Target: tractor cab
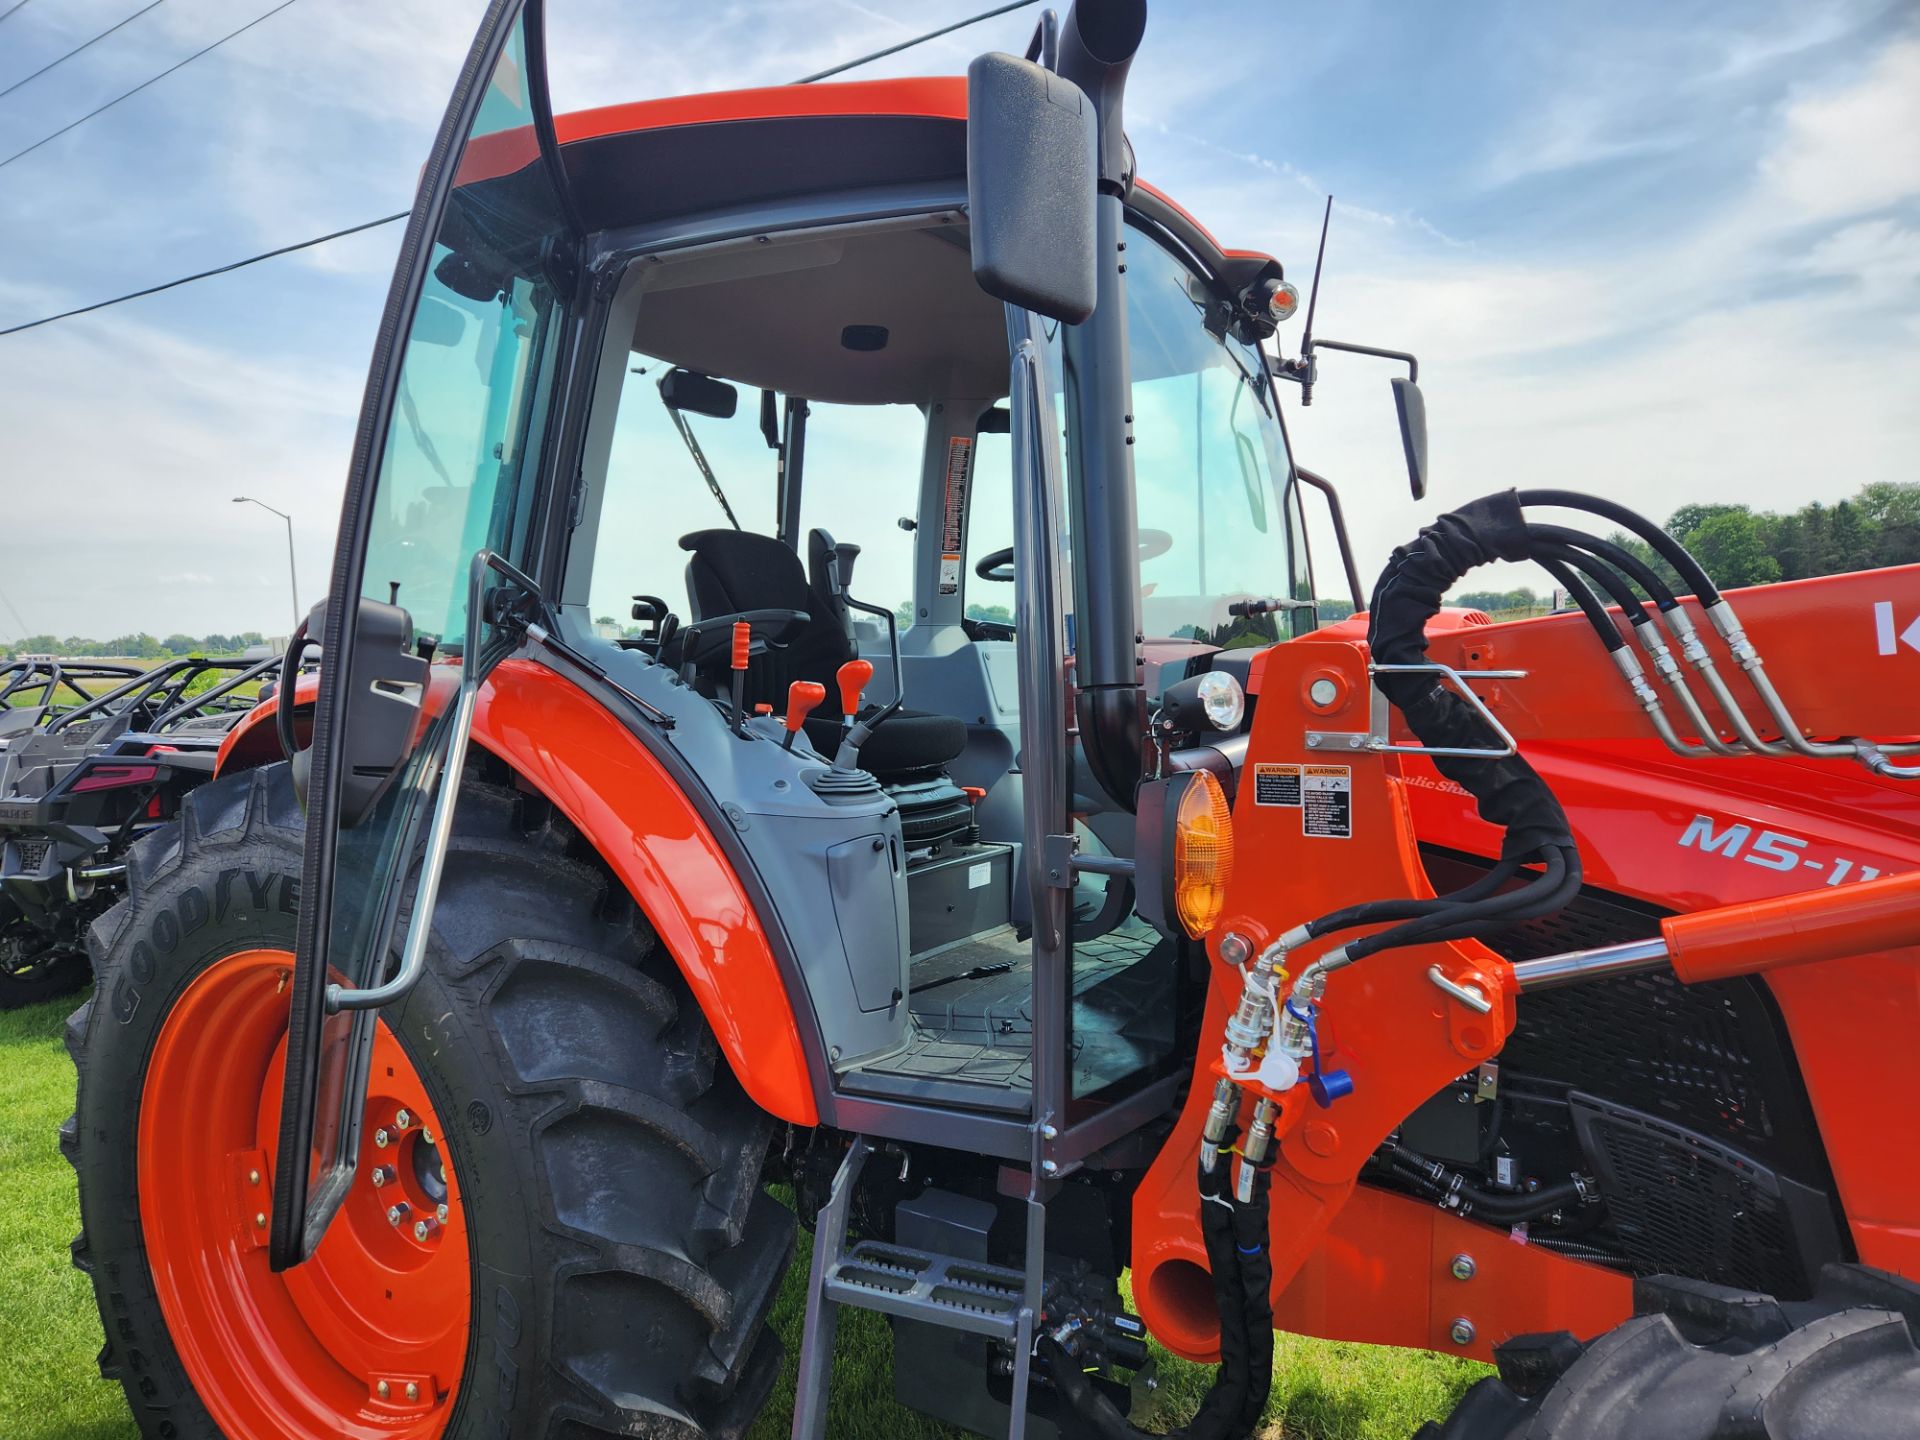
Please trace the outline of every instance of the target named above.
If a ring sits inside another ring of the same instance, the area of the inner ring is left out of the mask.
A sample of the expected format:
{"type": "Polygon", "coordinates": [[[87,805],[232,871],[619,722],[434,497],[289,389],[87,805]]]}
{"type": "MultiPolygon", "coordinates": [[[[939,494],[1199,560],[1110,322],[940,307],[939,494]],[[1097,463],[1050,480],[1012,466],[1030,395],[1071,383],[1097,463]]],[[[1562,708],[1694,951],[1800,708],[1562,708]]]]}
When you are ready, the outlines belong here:
{"type": "Polygon", "coordinates": [[[923,1132],[927,1107],[952,1116],[954,1144],[1024,1159],[1042,1123],[1071,1159],[1168,1106],[1193,1046],[1206,965],[1160,863],[1144,896],[1134,872],[1142,784],[1192,790],[1187,817],[1223,813],[1244,750],[1248,659],[1313,620],[1297,485],[1262,343],[1292,304],[1277,261],[1230,250],[1136,176],[1118,129],[1118,70],[1088,47],[1131,54],[1143,13],[1111,6],[1063,57],[1051,23],[1028,58],[984,56],[968,78],[868,82],[675,98],[556,117],[547,112],[537,10],[482,38],[483,75],[451,108],[400,268],[338,546],[348,575],[307,627],[324,654],[314,748],[295,761],[314,837],[289,1053],[286,1139],[273,1219],[276,1263],[309,1254],[353,1177],[370,1013],[407,992],[426,937],[398,916],[431,911],[434,837],[445,830],[493,666],[537,667],[586,694],[667,769],[757,900],[820,1116],[865,1134],[923,1132]],[[428,858],[414,892],[402,861],[424,844],[428,858]]]}

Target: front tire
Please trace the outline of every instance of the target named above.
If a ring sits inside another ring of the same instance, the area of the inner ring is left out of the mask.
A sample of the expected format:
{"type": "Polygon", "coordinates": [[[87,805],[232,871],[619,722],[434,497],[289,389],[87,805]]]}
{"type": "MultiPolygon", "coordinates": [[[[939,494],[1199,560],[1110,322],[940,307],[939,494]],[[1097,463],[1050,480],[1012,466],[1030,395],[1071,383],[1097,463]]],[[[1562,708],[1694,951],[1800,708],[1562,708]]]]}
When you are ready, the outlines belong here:
{"type": "Polygon", "coordinates": [[[1501,1374],[1473,1385],[1446,1423],[1425,1425],[1415,1440],[1911,1440],[1920,1430],[1920,1285],[1866,1266],[1832,1264],[1824,1268],[1814,1297],[1801,1303],[1666,1275],[1635,1284],[1636,1317],[1583,1346],[1569,1334],[1524,1336],[1495,1351],[1501,1374]]]}
{"type": "Polygon", "coordinates": [[[763,1193],[759,1175],[772,1128],[729,1075],[710,1030],[631,900],[541,803],[494,786],[464,786],[424,979],[405,1003],[383,1016],[386,1089],[416,1072],[455,1213],[427,1242],[465,1245],[465,1266],[441,1263],[431,1292],[411,1291],[402,1231],[353,1225],[344,1209],[313,1262],[273,1277],[252,1226],[248,1154],[277,1131],[278,1051],[258,1037],[284,1031],[285,987],[271,983],[274,951],[291,963],[304,823],[283,764],[209,784],[188,796],[179,822],[143,840],[130,855],[129,897],[96,922],[90,942],[99,983],[67,1034],[80,1075],[78,1107],[61,1140],[79,1175],[83,1227],[73,1258],[92,1278],[107,1337],[101,1370],[122,1382],[143,1435],[163,1440],[307,1440],[308,1436],[571,1440],[618,1436],[727,1437],[743,1433],[773,1383],[781,1353],[765,1319],[792,1250],[792,1215],[763,1193]],[[448,1307],[449,1270],[465,1341],[458,1364],[408,1360],[416,1336],[394,1319],[448,1307]],[[256,1106],[227,1107],[237,1054],[260,1073],[256,1106]],[[327,1318],[304,1335],[286,1316],[316,1313],[312,1292],[325,1292],[327,1318]],[[183,1233],[179,1216],[212,1213],[233,1223],[183,1233]],[[400,1392],[428,1375],[411,1410],[400,1392]],[[140,1139],[158,1132],[170,1139],[144,1154],[140,1139]],[[365,1242],[349,1264],[329,1254],[365,1242]],[[154,1131],[185,1108],[184,1127],[154,1131]]]}

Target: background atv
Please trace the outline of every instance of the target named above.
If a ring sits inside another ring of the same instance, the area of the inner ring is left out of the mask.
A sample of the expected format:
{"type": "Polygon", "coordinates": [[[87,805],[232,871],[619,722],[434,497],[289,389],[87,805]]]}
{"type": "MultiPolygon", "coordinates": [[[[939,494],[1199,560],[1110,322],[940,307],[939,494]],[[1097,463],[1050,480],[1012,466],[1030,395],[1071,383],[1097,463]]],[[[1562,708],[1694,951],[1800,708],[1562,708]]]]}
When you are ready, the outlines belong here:
{"type": "Polygon", "coordinates": [[[89,975],[84,942],[86,928],[118,895],[126,873],[126,853],[141,833],[174,816],[185,793],[213,776],[220,742],[252,705],[252,688],[281,665],[276,655],[265,660],[191,658],[159,667],[99,696],[53,714],[37,729],[18,731],[0,753],[0,1009],[15,1008],[79,989],[89,975]]]}

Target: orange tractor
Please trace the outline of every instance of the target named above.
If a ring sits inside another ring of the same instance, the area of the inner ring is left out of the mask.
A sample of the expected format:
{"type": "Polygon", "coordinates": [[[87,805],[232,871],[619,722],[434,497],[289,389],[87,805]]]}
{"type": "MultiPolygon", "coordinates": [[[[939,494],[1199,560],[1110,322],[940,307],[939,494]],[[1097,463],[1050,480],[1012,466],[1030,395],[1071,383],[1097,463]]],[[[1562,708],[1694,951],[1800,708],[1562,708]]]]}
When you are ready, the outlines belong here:
{"type": "Polygon", "coordinates": [[[493,0],[424,168],[369,372],[328,598],[293,641],[285,684],[221,748],[220,776],[128,855],[130,896],[93,926],[96,994],[70,1027],[80,1098],[69,1130],[109,1374],[155,1439],[739,1436],[766,1402],[781,1356],[766,1320],[802,1222],[815,1230],[793,1435],[824,1435],[836,1316],[848,1305],[889,1314],[901,1400],[982,1435],[1121,1437],[1149,1335],[1220,1372],[1184,1437],[1248,1435],[1268,1396],[1274,1327],[1497,1360],[1439,1435],[1485,1437],[1911,1436],[1920,1408],[1920,1197],[1909,1118],[1920,1015],[1920,808],[1913,796],[1920,573],[1896,570],[1724,595],[1662,531],[1606,500],[1541,489],[1456,508],[1400,550],[1354,621],[1317,626],[1302,496],[1329,489],[1290,458],[1281,400],[1332,349],[1406,362],[1393,388],[1416,494],[1426,481],[1425,415],[1410,356],[1277,334],[1297,300],[1276,259],[1230,248],[1135,173],[1122,95],[1147,19],[1140,0],[1088,0],[961,78],[802,86],[549,113],[539,0],[493,0]],[[1545,564],[1580,610],[1503,626],[1440,605],[1459,576],[1491,559],[1545,564]],[[292,673],[308,640],[323,647],[318,679],[292,673]],[[1589,530],[1637,533],[1658,564],[1589,530]]]}

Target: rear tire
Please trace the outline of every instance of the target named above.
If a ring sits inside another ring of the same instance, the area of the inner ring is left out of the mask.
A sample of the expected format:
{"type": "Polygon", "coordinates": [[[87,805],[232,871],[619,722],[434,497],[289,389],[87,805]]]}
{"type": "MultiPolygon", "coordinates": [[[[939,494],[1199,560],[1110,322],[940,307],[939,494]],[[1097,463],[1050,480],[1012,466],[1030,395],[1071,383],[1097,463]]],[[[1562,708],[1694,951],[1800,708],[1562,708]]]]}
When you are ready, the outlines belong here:
{"type": "MultiPolygon", "coordinates": [[[[763,1192],[759,1177],[774,1123],[746,1100],[673,965],[628,897],[545,806],[497,786],[464,785],[424,979],[405,1003],[385,1016],[443,1121],[442,1145],[459,1184],[471,1262],[470,1343],[442,1433],[451,1440],[595,1440],[617,1436],[731,1437],[743,1434],[777,1375],[781,1350],[765,1321],[793,1246],[793,1215],[763,1192]]],[[[242,951],[293,948],[304,824],[284,764],[205,785],[187,798],[179,821],[142,840],[130,855],[129,896],[93,926],[96,994],[70,1021],[67,1040],[80,1074],[78,1108],[60,1139],[79,1176],[83,1226],[74,1262],[91,1275],[107,1335],[101,1372],[122,1382],[143,1435],[159,1440],[294,1440],[294,1432],[223,1433],[176,1346],[153,1281],[137,1192],[139,1113],[146,1070],[168,1012],[198,975],[242,951]]],[[[367,1418],[346,1415],[334,1433],[358,1435],[367,1418]]],[[[217,1176],[204,1203],[221,1204],[217,1176]]]]}
{"type": "Polygon", "coordinates": [[[1444,1424],[1425,1425],[1414,1440],[1911,1440],[1920,1430],[1920,1285],[1859,1265],[1827,1265],[1813,1299],[1796,1303],[1677,1277],[1655,1277],[1635,1284],[1636,1317],[1584,1346],[1566,1333],[1520,1337],[1495,1351],[1501,1375],[1476,1383],[1444,1424]]]}

